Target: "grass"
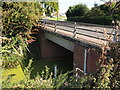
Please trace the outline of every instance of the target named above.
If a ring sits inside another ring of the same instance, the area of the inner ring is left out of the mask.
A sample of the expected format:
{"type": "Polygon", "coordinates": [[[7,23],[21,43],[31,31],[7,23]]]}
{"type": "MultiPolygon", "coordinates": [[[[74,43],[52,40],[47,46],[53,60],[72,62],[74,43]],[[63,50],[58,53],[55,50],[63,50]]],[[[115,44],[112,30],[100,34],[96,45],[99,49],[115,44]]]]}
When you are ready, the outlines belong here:
{"type": "Polygon", "coordinates": [[[58,20],[58,21],[62,20],[66,20],[67,18],[63,16],[59,17],[53,17],[48,19],[51,20],[58,20]]]}
{"type": "Polygon", "coordinates": [[[20,65],[19,64],[16,68],[8,69],[3,69],[2,72],[2,80],[5,80],[9,77],[7,76],[11,76],[10,81],[10,82],[15,83],[20,81],[21,80],[25,79],[25,78],[24,74],[20,65]]]}

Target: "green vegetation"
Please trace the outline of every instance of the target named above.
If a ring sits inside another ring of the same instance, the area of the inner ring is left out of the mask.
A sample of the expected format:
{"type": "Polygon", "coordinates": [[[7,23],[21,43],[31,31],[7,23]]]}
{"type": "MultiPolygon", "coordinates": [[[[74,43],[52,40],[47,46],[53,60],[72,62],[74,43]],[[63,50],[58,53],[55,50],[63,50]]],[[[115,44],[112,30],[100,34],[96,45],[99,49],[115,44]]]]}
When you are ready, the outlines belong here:
{"type": "Polygon", "coordinates": [[[120,2],[115,3],[113,2],[106,2],[105,4],[98,6],[99,5],[94,6],[90,11],[87,7],[87,6],[80,4],[74,6],[70,6],[66,13],[67,19],[69,21],[74,21],[88,23],[100,24],[105,25],[110,25],[112,24],[112,20],[120,20],[120,8],[119,6],[120,2]]]}
{"type": "Polygon", "coordinates": [[[53,17],[48,19],[51,20],[56,20],[61,21],[62,20],[66,20],[67,18],[63,16],[58,16],[60,17],[53,17]]]}
{"type": "Polygon", "coordinates": [[[32,26],[36,25],[42,14],[42,9],[40,4],[36,2],[4,2],[2,3],[3,13],[3,18],[2,16],[3,26],[2,35],[7,37],[11,37],[9,38],[16,36],[17,34],[21,34],[25,37],[27,36],[25,35],[29,33],[29,32],[32,28],[32,26]],[[26,31],[26,34],[25,33],[26,31]]]}

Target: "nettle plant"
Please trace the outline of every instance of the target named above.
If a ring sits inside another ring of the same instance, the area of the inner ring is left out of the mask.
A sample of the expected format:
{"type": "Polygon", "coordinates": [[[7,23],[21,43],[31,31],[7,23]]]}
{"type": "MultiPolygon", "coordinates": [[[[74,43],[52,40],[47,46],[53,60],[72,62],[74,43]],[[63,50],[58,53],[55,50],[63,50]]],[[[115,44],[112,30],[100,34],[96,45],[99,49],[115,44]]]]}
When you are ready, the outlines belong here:
{"type": "Polygon", "coordinates": [[[28,51],[27,46],[27,45],[25,41],[22,37],[23,36],[19,36],[18,34],[18,36],[10,38],[6,38],[3,40],[2,41],[2,47],[0,47],[1,49],[0,53],[2,54],[2,59],[1,57],[2,62],[2,66],[4,69],[7,68],[13,68],[20,64],[21,62],[22,64],[22,60],[25,58],[26,52],[27,49],[28,51]]]}

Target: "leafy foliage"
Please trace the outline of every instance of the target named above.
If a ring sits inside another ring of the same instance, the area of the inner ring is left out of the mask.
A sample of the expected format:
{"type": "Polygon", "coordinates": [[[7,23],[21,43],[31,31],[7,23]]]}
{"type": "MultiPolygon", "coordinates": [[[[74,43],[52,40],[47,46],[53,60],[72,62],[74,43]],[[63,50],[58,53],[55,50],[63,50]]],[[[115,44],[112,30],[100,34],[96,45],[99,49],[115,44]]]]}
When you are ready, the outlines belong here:
{"type": "Polygon", "coordinates": [[[78,5],[72,6],[72,7],[70,6],[66,13],[67,19],[68,20],[72,21],[76,21],[88,23],[103,24],[107,25],[111,25],[111,19],[114,20],[120,20],[120,2],[115,3],[113,2],[106,2],[106,3],[99,6],[96,6],[94,7],[90,10],[87,9],[87,5],[85,10],[84,8],[83,11],[79,8],[78,9],[78,5]],[[85,14],[82,14],[83,13],[85,14]]]}
{"type": "Polygon", "coordinates": [[[89,13],[89,16],[104,16],[105,14],[103,10],[102,10],[98,7],[94,7],[94,9],[93,7],[89,13]]]}
{"type": "MultiPolygon", "coordinates": [[[[39,20],[42,13],[41,5],[39,3],[35,2],[3,2],[2,6],[3,10],[3,14],[2,18],[3,26],[2,35],[5,36],[10,37],[15,36],[15,35],[20,33],[23,34],[25,32],[27,32],[31,30],[33,25],[35,25],[38,21],[39,20]]],[[[25,35],[26,34],[22,35],[25,36],[25,35]]]]}
{"type": "Polygon", "coordinates": [[[21,36],[17,36],[14,38],[13,36],[11,39],[5,40],[4,41],[2,44],[3,44],[1,48],[0,54],[1,52],[2,55],[2,59],[1,57],[2,63],[3,68],[12,68],[16,67],[19,63],[22,63],[22,61],[24,58],[26,52],[27,46],[25,42],[21,36]]]}

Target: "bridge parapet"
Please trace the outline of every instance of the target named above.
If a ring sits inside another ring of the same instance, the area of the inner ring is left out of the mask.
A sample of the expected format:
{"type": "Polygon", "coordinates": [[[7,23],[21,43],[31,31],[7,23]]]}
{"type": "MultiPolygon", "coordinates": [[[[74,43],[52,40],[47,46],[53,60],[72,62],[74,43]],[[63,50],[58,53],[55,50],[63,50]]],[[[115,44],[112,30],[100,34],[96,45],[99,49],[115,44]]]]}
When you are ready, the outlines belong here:
{"type": "Polygon", "coordinates": [[[120,41],[120,32],[119,27],[117,28],[114,26],[102,25],[92,24],[84,23],[74,22],[66,21],[62,21],[46,20],[46,19],[42,21],[43,26],[48,30],[50,30],[54,32],[54,33],[58,33],[69,37],[75,39],[79,40],[83,40],[89,43],[98,45],[102,47],[104,45],[106,45],[110,43],[115,43],[120,41]]]}

